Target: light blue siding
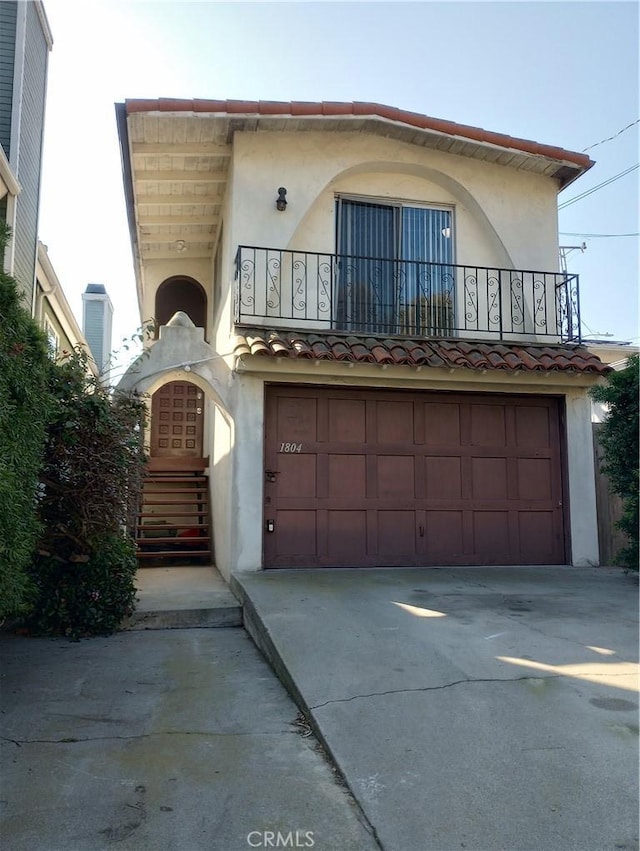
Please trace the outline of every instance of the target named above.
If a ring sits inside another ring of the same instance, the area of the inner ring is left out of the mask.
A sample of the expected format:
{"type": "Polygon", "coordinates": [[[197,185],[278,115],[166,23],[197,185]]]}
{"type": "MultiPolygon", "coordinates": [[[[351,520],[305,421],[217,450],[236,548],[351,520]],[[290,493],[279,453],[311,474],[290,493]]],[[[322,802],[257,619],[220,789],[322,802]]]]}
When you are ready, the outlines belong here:
{"type": "Polygon", "coordinates": [[[7,0],[7,2],[0,2],[0,144],[7,158],[10,156],[10,143],[14,72],[17,12],[17,2],[7,0]]]}
{"type": "Polygon", "coordinates": [[[19,153],[17,176],[22,188],[17,202],[15,232],[14,276],[23,287],[29,304],[32,298],[37,250],[39,199],[48,53],[48,48],[34,3],[27,3],[24,54],[24,71],[19,138],[19,153]]]}
{"type": "Polygon", "coordinates": [[[87,300],[84,304],[84,334],[91,351],[94,361],[100,369],[105,365],[106,357],[104,350],[104,323],[105,305],[103,301],[99,300],[87,300]]]}

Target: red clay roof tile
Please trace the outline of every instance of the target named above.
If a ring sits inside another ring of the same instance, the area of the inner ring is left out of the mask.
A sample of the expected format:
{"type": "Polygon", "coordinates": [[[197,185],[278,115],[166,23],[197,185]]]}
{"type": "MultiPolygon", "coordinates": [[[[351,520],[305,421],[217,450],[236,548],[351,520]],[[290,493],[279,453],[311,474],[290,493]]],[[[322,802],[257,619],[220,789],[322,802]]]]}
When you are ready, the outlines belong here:
{"type": "Polygon", "coordinates": [[[357,362],[362,363],[425,365],[433,367],[465,368],[475,370],[493,369],[530,372],[549,371],[584,372],[601,375],[611,372],[611,368],[582,346],[559,345],[555,348],[547,345],[526,345],[444,340],[428,340],[417,342],[412,340],[365,338],[350,336],[340,337],[336,335],[303,334],[294,332],[239,328],[235,351],[236,356],[251,355],[357,362]]]}
{"type": "Polygon", "coordinates": [[[331,349],[333,356],[338,360],[343,360],[351,358],[351,353],[350,349],[343,340],[333,337],[328,337],[327,342],[331,349]]]}

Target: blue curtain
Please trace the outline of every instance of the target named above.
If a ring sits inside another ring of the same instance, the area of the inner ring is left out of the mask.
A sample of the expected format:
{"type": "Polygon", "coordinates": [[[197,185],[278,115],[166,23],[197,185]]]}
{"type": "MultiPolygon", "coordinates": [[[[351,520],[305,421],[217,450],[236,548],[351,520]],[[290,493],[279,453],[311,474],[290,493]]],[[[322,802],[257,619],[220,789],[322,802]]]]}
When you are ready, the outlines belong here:
{"type": "Polygon", "coordinates": [[[445,334],[453,328],[454,284],[451,215],[450,211],[424,208],[403,207],[401,219],[401,242],[399,254],[399,286],[397,290],[397,310],[405,333],[432,334],[445,334]]]}
{"type": "Polygon", "coordinates": [[[387,205],[342,200],[338,205],[338,319],[342,328],[359,332],[384,333],[390,326],[393,319],[394,300],[393,285],[394,263],[397,252],[397,209],[387,205]]]}

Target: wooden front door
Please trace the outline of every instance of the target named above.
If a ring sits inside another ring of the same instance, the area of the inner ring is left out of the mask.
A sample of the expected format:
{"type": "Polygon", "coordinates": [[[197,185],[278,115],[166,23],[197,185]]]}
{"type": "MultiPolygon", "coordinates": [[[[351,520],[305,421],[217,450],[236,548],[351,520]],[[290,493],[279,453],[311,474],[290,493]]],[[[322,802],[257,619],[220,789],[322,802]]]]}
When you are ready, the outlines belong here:
{"type": "Polygon", "coordinates": [[[166,384],[152,395],[151,440],[150,453],[152,457],[176,458],[185,457],[190,458],[203,456],[203,424],[204,394],[197,386],[189,382],[175,381],[166,384]]]}
{"type": "Polygon", "coordinates": [[[562,495],[562,473],[559,402],[551,397],[372,390],[321,389],[293,386],[274,386],[267,389],[265,465],[265,567],[509,564],[561,564],[565,561],[562,495]]]}

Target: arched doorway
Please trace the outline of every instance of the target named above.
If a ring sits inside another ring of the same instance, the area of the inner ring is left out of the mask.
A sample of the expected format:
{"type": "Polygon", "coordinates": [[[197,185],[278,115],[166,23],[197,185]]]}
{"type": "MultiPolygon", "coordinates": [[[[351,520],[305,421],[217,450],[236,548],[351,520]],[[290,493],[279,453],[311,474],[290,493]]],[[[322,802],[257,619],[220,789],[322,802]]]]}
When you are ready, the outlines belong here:
{"type": "Polygon", "coordinates": [[[185,276],[174,276],[164,281],[158,288],[155,299],[155,318],[158,328],[166,324],[178,310],[187,314],[196,327],[204,328],[206,333],[207,301],[205,290],[195,279],[185,276]]]}
{"type": "Polygon", "coordinates": [[[151,395],[151,417],[150,456],[140,498],[136,538],[139,562],[149,565],[177,565],[210,562],[212,557],[209,482],[205,471],[209,460],[203,457],[204,413],[205,394],[201,388],[189,381],[175,380],[163,385],[151,395]]]}
{"type": "Polygon", "coordinates": [[[171,461],[171,466],[178,470],[181,466],[192,468],[196,462],[203,459],[204,392],[198,387],[189,381],[172,381],[162,386],[152,395],[151,418],[150,455],[152,459],[171,461]]]}

